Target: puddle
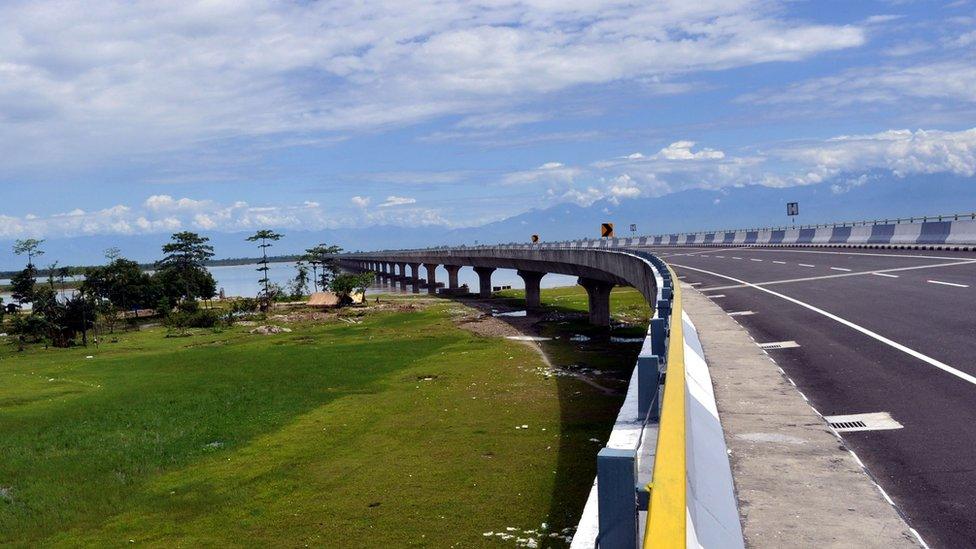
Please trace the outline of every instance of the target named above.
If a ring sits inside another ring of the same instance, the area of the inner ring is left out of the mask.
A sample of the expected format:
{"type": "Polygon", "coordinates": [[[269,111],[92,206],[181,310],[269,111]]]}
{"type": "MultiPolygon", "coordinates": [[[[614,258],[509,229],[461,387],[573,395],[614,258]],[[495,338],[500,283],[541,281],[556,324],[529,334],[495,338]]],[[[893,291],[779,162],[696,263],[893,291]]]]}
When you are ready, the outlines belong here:
{"type": "Polygon", "coordinates": [[[518,341],[529,341],[534,342],[549,341],[553,339],[548,337],[530,336],[520,335],[518,336],[507,336],[506,339],[518,341]]]}
{"type": "Polygon", "coordinates": [[[527,310],[520,310],[504,312],[499,312],[493,309],[492,314],[493,317],[527,317],[527,310]]]}
{"type": "Polygon", "coordinates": [[[644,337],[626,337],[610,336],[610,343],[643,343],[645,339],[644,337]]]}

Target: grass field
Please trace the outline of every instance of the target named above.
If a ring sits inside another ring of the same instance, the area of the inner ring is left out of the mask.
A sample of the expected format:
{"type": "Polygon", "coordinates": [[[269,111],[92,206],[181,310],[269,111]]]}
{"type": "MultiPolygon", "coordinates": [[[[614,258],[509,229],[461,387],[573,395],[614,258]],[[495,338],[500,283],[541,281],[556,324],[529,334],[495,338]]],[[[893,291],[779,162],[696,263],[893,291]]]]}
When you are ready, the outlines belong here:
{"type": "MultiPolygon", "coordinates": [[[[445,301],[420,309],[370,312],[358,323],[291,323],[292,334],[250,335],[247,328],[196,331],[192,337],[166,338],[162,328],[124,334],[96,349],[31,349],[19,354],[11,344],[0,345],[0,544],[18,546],[57,545],[248,545],[359,547],[394,546],[532,546],[565,546],[563,539],[546,535],[575,525],[595,470],[595,454],[610,428],[622,397],[604,393],[572,377],[541,375],[542,359],[529,346],[499,338],[481,337],[456,327],[450,316],[462,306],[445,301]]],[[[585,295],[578,289],[544,291],[544,298],[561,309],[585,309],[585,295]]],[[[563,338],[546,345],[562,361],[589,360],[563,338]]],[[[622,315],[641,315],[631,296],[615,296],[614,309],[622,315]]],[[[620,362],[620,357],[590,352],[595,363],[620,362]]]]}

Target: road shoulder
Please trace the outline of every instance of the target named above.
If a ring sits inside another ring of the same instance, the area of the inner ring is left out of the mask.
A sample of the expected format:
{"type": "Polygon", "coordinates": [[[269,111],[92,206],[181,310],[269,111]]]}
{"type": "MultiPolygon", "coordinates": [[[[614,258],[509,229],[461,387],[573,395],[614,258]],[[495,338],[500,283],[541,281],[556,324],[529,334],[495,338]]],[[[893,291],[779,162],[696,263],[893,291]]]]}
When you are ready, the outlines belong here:
{"type": "Polygon", "coordinates": [[[716,305],[691,287],[683,286],[683,307],[696,324],[713,381],[715,397],[728,448],[746,545],[750,547],[817,546],[824,547],[920,547],[917,538],[850,452],[776,365],[756,344],[745,330],[716,305]]]}

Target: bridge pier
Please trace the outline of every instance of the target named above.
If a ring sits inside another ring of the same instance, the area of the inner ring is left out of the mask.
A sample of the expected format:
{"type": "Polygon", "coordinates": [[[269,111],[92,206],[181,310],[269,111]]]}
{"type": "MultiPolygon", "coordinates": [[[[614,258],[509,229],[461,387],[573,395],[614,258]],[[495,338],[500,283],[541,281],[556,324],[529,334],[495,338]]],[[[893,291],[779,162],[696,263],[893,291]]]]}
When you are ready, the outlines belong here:
{"type": "Polygon", "coordinates": [[[525,300],[527,309],[539,309],[541,306],[541,298],[540,281],[546,273],[541,272],[517,270],[517,275],[523,279],[525,287],[525,300]]]}
{"type": "Polygon", "coordinates": [[[493,267],[474,267],[474,271],[478,274],[479,280],[479,296],[483,298],[491,297],[492,293],[491,278],[492,273],[497,269],[493,267]]]}
{"type": "Polygon", "coordinates": [[[401,292],[405,292],[409,281],[407,274],[407,263],[398,263],[399,268],[400,272],[399,281],[399,288],[401,292]]]}
{"type": "Polygon", "coordinates": [[[434,296],[437,292],[436,279],[436,269],[438,264],[426,263],[428,264],[424,264],[427,273],[427,277],[428,293],[434,296]]]}
{"type": "Polygon", "coordinates": [[[578,282],[587,292],[588,296],[589,316],[589,321],[591,325],[609,327],[610,323],[610,310],[609,297],[614,284],[612,283],[594,279],[579,277],[578,282]]]}
{"type": "Polygon", "coordinates": [[[454,290],[459,288],[458,273],[461,267],[456,265],[444,265],[444,266],[448,273],[448,289],[454,290]]]}
{"type": "Polygon", "coordinates": [[[411,268],[411,272],[410,283],[412,287],[412,293],[419,293],[420,286],[419,279],[420,272],[419,271],[420,267],[420,263],[407,263],[411,268]]]}

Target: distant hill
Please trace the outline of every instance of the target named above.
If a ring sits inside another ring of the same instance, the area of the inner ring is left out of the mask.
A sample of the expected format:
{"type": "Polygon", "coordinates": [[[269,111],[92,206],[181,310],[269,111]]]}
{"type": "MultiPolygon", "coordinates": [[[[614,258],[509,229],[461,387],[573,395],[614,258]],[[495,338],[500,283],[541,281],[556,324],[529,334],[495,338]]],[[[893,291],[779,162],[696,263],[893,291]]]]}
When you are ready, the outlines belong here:
{"type": "MultiPolygon", "coordinates": [[[[586,207],[573,204],[562,204],[544,209],[534,210],[478,227],[456,229],[440,226],[407,227],[395,226],[356,227],[316,231],[281,230],[286,236],[269,251],[277,255],[295,254],[319,243],[338,244],[348,251],[482,243],[527,242],[532,234],[539,234],[544,241],[598,236],[600,222],[615,222],[618,235],[628,236],[630,223],[636,224],[640,235],[728,228],[746,228],[790,224],[785,212],[786,201],[800,202],[799,223],[821,223],[891,217],[976,212],[976,187],[972,179],[939,175],[887,180],[853,186],[844,192],[834,192],[828,184],[783,188],[751,187],[719,190],[692,190],[655,198],[637,198],[616,204],[603,200],[586,207]]],[[[89,236],[46,240],[43,247],[46,252],[37,263],[42,267],[55,260],[64,265],[98,264],[104,261],[102,252],[109,247],[119,247],[127,258],[149,263],[159,258],[161,245],[170,239],[168,234],[89,236]]],[[[201,231],[211,238],[218,258],[253,257],[257,252],[254,244],[245,240],[252,232],[222,233],[201,231]]],[[[9,253],[13,241],[0,241],[0,271],[22,268],[22,259],[9,253]]]]}

